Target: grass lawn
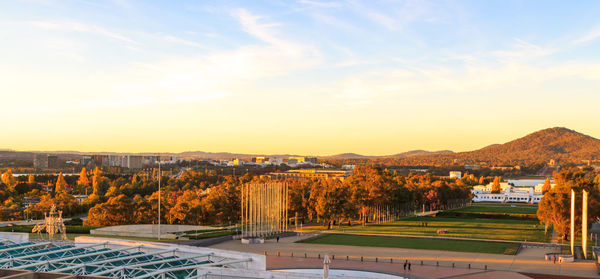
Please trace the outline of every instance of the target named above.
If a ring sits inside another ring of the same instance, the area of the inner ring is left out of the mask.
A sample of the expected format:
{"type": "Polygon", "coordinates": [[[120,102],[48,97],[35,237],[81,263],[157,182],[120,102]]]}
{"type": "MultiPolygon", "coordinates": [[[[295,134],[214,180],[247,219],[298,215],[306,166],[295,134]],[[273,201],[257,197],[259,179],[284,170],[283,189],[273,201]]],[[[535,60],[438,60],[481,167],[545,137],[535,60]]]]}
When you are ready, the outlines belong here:
{"type": "Polygon", "coordinates": [[[474,204],[474,205],[462,208],[451,210],[449,212],[475,213],[495,213],[518,214],[536,214],[538,207],[537,205],[511,204],[474,204]]]}
{"type": "Polygon", "coordinates": [[[343,228],[340,232],[389,235],[392,234],[422,236],[439,236],[463,238],[488,239],[541,242],[548,242],[551,237],[551,232],[544,236],[544,227],[534,220],[489,219],[461,218],[427,217],[411,217],[399,221],[382,224],[375,224],[364,226],[356,226],[343,228]],[[441,235],[436,234],[438,229],[447,229],[449,233],[441,235]],[[429,226],[425,227],[421,226],[422,222],[427,222],[429,226]]]}
{"type": "Polygon", "coordinates": [[[515,254],[519,244],[494,242],[459,240],[434,239],[412,238],[376,236],[337,234],[327,234],[318,237],[301,241],[305,243],[326,244],[345,245],[379,247],[406,248],[415,249],[440,250],[450,251],[465,252],[491,253],[498,254],[507,254],[511,255],[515,254]]]}

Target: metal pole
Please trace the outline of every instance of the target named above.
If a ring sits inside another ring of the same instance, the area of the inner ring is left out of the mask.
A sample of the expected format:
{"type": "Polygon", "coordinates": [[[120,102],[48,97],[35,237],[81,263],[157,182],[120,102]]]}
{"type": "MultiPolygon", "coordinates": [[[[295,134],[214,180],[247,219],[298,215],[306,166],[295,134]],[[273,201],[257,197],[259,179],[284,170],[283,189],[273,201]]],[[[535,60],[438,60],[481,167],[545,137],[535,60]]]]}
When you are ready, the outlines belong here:
{"type": "Polygon", "coordinates": [[[575,193],[573,189],[571,189],[571,211],[570,230],[570,239],[571,253],[574,257],[574,250],[575,230],[575,193]]]}
{"type": "Polygon", "coordinates": [[[245,232],[244,225],[244,189],[245,185],[242,184],[241,187],[241,208],[240,207],[241,213],[240,225],[241,231],[241,238],[244,238],[244,230],[245,232]]]}
{"type": "MultiPolygon", "coordinates": [[[[288,215],[289,199],[288,201],[289,193],[289,187],[287,183],[285,185],[285,210],[285,229],[287,232],[288,228],[288,215]]],[[[296,222],[297,222],[297,218],[296,217],[296,222]]],[[[296,223],[296,228],[297,226],[297,224],[296,223]]]]}
{"type": "Polygon", "coordinates": [[[585,190],[583,190],[582,211],[582,247],[584,258],[585,259],[587,259],[587,249],[588,229],[587,221],[588,217],[588,192],[585,190]]]}
{"type": "Polygon", "coordinates": [[[158,202],[158,240],[160,240],[161,228],[161,214],[160,210],[161,206],[161,175],[162,177],[161,170],[161,165],[160,154],[158,157],[158,202]]]}

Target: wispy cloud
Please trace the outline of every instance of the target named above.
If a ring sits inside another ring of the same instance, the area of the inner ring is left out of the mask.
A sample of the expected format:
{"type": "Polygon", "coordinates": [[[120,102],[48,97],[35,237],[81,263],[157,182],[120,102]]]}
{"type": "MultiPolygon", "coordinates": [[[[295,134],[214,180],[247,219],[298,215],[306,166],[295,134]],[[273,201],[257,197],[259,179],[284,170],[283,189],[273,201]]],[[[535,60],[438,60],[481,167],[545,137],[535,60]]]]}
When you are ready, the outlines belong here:
{"type": "Polygon", "coordinates": [[[342,4],[338,2],[331,2],[321,1],[303,0],[299,0],[298,3],[316,7],[323,8],[337,8],[342,7],[342,4]]]}
{"type": "Polygon", "coordinates": [[[232,13],[232,16],[238,20],[242,27],[247,33],[260,39],[268,43],[275,45],[284,45],[285,42],[274,35],[272,27],[275,27],[281,25],[281,23],[274,22],[270,23],[260,23],[259,21],[263,17],[252,14],[244,9],[239,9],[232,13]]]}
{"type": "Polygon", "coordinates": [[[208,48],[204,45],[198,42],[171,35],[165,34],[153,34],[149,36],[153,38],[153,39],[160,40],[168,43],[172,43],[184,45],[198,48],[202,49],[206,49],[208,48]]]}
{"type": "Polygon", "coordinates": [[[598,26],[597,26],[591,30],[585,35],[578,39],[573,42],[576,44],[580,44],[589,42],[597,39],[600,38],[600,25],[598,26]]]}
{"type": "Polygon", "coordinates": [[[364,15],[373,22],[390,30],[399,30],[404,28],[408,25],[415,22],[430,22],[437,21],[443,18],[444,10],[427,1],[403,1],[399,7],[384,9],[377,9],[373,8],[368,5],[363,5],[356,3],[353,4],[355,10],[360,14],[364,15]]]}
{"type": "Polygon", "coordinates": [[[494,51],[492,53],[499,58],[504,59],[512,59],[519,58],[517,59],[528,58],[532,58],[545,56],[550,55],[558,51],[556,48],[544,47],[528,42],[518,38],[515,38],[516,43],[512,45],[511,49],[494,51]]]}
{"type": "MultiPolygon", "coordinates": [[[[246,10],[239,10],[231,15],[240,23],[242,30],[267,44],[244,45],[234,50],[228,51],[216,51],[194,56],[183,56],[151,63],[137,63],[127,70],[123,76],[110,83],[112,94],[108,99],[119,99],[118,103],[124,103],[147,105],[162,103],[169,104],[212,101],[234,95],[243,95],[257,80],[285,75],[292,71],[313,66],[319,62],[319,56],[317,51],[311,47],[286,39],[279,35],[276,29],[281,24],[275,23],[263,22],[264,17],[253,14],[246,10]]],[[[167,39],[183,43],[191,43],[196,46],[195,42],[183,41],[178,38],[172,37],[167,39]]],[[[98,102],[102,104],[112,105],[116,102],[98,102]]]]}
{"type": "Polygon", "coordinates": [[[124,42],[131,44],[138,44],[138,42],[127,36],[117,32],[109,30],[100,26],[91,24],[86,24],[81,22],[73,21],[27,21],[26,23],[32,26],[48,30],[58,30],[79,32],[88,33],[92,34],[99,35],[112,39],[124,42]]]}

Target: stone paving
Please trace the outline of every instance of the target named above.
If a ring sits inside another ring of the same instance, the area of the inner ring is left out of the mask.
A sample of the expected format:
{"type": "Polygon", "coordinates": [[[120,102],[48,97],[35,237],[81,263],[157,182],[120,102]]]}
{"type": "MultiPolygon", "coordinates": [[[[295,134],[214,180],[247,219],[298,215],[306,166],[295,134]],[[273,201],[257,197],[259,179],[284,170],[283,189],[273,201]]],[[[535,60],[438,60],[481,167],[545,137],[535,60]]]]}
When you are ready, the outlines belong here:
{"type": "MultiPolygon", "coordinates": [[[[428,278],[493,278],[506,279],[510,278],[521,279],[530,279],[530,277],[513,272],[473,269],[442,267],[422,265],[412,263],[411,270],[404,270],[404,262],[398,263],[393,263],[349,261],[339,260],[332,260],[330,267],[333,269],[360,270],[384,273],[413,279],[428,278]]],[[[305,268],[322,268],[323,264],[322,259],[308,258],[297,258],[287,257],[267,256],[267,265],[268,269],[305,268]]]]}
{"type": "MultiPolygon", "coordinates": [[[[303,258],[306,252],[308,258],[317,258],[320,253],[321,257],[326,254],[333,256],[338,260],[344,260],[349,255],[350,262],[360,266],[360,256],[366,261],[374,262],[376,256],[379,262],[389,262],[390,258],[395,262],[411,261],[414,266],[420,266],[421,260],[430,272],[439,263],[438,271],[443,271],[455,264],[455,269],[468,269],[468,265],[471,264],[471,270],[484,270],[487,265],[487,270],[520,272],[544,274],[576,276],[590,278],[600,278],[592,261],[557,264],[544,260],[544,253],[557,252],[556,248],[523,248],[518,255],[505,255],[481,253],[469,253],[444,251],[373,247],[295,243],[296,241],[313,235],[306,235],[281,238],[279,244],[273,239],[266,240],[265,244],[245,245],[241,244],[239,240],[228,241],[212,246],[214,248],[240,251],[263,254],[266,250],[267,255],[276,256],[279,251],[281,258],[294,259],[290,257],[293,252],[295,258],[303,258]]],[[[492,273],[486,272],[484,277],[479,277],[474,274],[470,278],[491,278],[492,273]]],[[[441,278],[433,273],[429,278],[441,278]]]]}

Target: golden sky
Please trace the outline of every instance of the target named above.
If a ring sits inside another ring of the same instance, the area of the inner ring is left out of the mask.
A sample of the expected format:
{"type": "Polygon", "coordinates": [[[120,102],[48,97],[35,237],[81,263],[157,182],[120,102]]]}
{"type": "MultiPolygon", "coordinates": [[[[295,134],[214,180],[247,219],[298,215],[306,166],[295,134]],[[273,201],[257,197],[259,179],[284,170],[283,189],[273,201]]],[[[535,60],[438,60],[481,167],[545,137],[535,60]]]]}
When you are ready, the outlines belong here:
{"type": "Polygon", "coordinates": [[[508,141],[545,128],[562,126],[600,138],[600,59],[598,55],[600,24],[593,8],[575,4],[564,9],[564,18],[554,19],[555,8],[533,3],[507,4],[497,8],[467,1],[450,7],[424,1],[413,5],[387,6],[383,4],[301,1],[280,5],[246,1],[195,6],[181,3],[143,5],[132,1],[110,1],[93,4],[50,1],[11,1],[0,4],[0,112],[3,133],[0,137],[0,148],[20,150],[59,150],[131,152],[170,152],[193,151],[280,154],[324,155],[351,152],[370,155],[388,155],[416,149],[465,151],[508,141]],[[487,17],[492,9],[499,17],[487,17]],[[538,22],[552,22],[542,27],[538,22]]]}

